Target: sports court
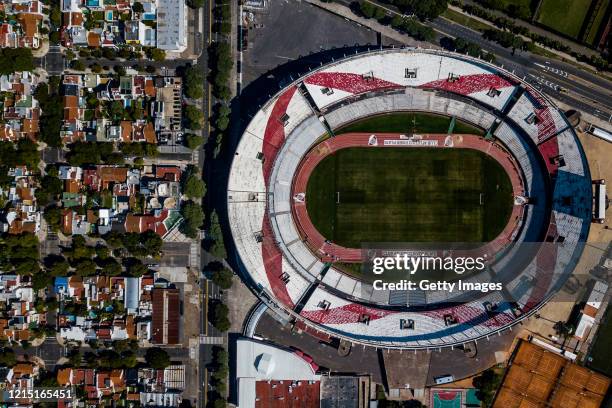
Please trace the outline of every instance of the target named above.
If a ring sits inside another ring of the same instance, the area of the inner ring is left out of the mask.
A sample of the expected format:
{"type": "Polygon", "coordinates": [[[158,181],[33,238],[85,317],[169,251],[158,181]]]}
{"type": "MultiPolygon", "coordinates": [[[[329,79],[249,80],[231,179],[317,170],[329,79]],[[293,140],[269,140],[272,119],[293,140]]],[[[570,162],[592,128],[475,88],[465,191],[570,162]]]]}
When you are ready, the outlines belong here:
{"type": "Polygon", "coordinates": [[[434,408],[462,408],[462,400],[463,394],[462,390],[432,390],[431,395],[431,401],[430,406],[434,408]]]}
{"type": "Polygon", "coordinates": [[[594,408],[599,407],[605,396],[610,383],[610,379],[578,365],[553,352],[544,349],[532,343],[521,341],[492,407],[501,408],[524,406],[561,406],[570,408],[594,408]]]}
{"type": "Polygon", "coordinates": [[[466,408],[479,407],[481,406],[481,402],[476,395],[477,390],[472,388],[468,389],[432,388],[430,391],[430,398],[429,407],[436,408],[466,408]]]}

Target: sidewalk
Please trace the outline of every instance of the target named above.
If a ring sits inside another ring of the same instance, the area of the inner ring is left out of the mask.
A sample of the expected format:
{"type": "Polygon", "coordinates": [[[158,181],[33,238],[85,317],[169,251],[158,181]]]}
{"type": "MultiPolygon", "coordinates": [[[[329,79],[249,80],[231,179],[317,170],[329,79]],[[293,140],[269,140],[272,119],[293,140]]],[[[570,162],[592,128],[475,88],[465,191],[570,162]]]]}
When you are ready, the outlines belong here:
{"type": "Polygon", "coordinates": [[[187,7],[187,12],[186,16],[187,24],[187,47],[185,51],[176,55],[175,59],[197,60],[205,48],[203,44],[201,44],[198,50],[198,38],[201,43],[202,19],[202,14],[203,8],[194,9],[190,7],[187,7]]]}

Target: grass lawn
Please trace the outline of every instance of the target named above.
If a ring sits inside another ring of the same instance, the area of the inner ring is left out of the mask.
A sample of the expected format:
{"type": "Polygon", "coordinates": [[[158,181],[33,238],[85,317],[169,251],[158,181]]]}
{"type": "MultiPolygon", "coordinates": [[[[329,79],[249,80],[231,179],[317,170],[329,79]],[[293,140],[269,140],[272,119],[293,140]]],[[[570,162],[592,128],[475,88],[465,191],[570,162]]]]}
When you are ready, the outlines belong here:
{"type": "Polygon", "coordinates": [[[462,13],[455,11],[451,9],[447,9],[447,10],[443,12],[441,16],[459,24],[470,28],[477,31],[482,32],[493,27],[492,25],[486,24],[482,22],[468,16],[462,13]]]}
{"type": "Polygon", "coordinates": [[[510,180],[501,166],[492,158],[478,151],[467,149],[411,148],[359,148],[343,149],[325,158],[314,170],[307,184],[307,208],[313,224],[325,237],[343,246],[357,248],[364,242],[486,242],[496,237],[507,224],[512,208],[512,190],[510,180]],[[482,194],[484,205],[479,204],[482,194]]]}
{"type": "Polygon", "coordinates": [[[538,22],[559,32],[567,35],[573,38],[577,38],[578,36],[592,0],[543,0],[542,4],[540,8],[537,20],[538,22]]]}
{"type": "Polygon", "coordinates": [[[608,306],[604,320],[598,329],[595,342],[590,351],[589,358],[593,360],[588,363],[588,366],[608,376],[612,376],[612,349],[609,344],[612,340],[612,306],[608,306]]]}
{"type": "MultiPolygon", "coordinates": [[[[420,133],[447,133],[451,119],[446,116],[432,114],[399,112],[374,116],[355,122],[335,131],[336,134],[355,132],[377,132],[408,133],[412,131],[413,127],[413,119],[415,132],[420,133]]],[[[483,135],[484,133],[481,129],[461,121],[457,120],[454,128],[453,133],[457,133],[483,135]]]]}
{"type": "Polygon", "coordinates": [[[599,30],[600,25],[601,25],[606,14],[607,8],[610,0],[600,0],[602,4],[600,5],[598,10],[594,17],[593,23],[589,31],[586,35],[586,42],[591,45],[595,45],[595,38],[599,30]]]}

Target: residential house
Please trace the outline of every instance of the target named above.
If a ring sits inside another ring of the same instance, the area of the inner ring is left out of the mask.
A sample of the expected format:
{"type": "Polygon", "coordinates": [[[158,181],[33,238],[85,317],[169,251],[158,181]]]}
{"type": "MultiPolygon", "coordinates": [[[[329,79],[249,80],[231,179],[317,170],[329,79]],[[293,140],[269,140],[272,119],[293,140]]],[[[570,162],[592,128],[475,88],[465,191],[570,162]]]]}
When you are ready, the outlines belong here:
{"type": "Polygon", "coordinates": [[[36,233],[40,230],[41,215],[38,209],[35,193],[37,183],[36,179],[25,166],[9,169],[8,176],[12,178],[11,185],[7,191],[0,190],[0,196],[4,196],[7,203],[3,209],[0,209],[0,232],[5,232],[11,234],[20,234],[24,232],[36,233]]]}
{"type": "Polygon", "coordinates": [[[28,72],[18,72],[13,74],[0,76],[0,92],[2,93],[1,108],[0,141],[14,141],[26,137],[36,141],[39,131],[39,120],[41,112],[38,101],[33,96],[35,89],[40,81],[36,75],[28,72]]]}

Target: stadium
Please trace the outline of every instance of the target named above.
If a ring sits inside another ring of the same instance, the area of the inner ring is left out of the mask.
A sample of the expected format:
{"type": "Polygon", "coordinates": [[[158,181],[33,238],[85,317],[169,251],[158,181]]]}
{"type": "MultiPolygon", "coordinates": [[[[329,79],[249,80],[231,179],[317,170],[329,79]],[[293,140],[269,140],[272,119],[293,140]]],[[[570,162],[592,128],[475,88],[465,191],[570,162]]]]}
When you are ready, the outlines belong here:
{"type": "Polygon", "coordinates": [[[411,349],[451,347],[482,339],[506,330],[539,310],[559,289],[576,267],[588,234],[592,213],[592,186],[587,161],[574,129],[553,102],[520,78],[484,60],[437,50],[415,49],[388,49],[356,54],[317,68],[286,86],[259,109],[245,129],[234,156],[228,183],[228,217],[241,276],[266,305],[284,315],[295,327],[325,341],[334,338],[377,347],[411,349]],[[358,265],[364,262],[361,242],[485,242],[481,249],[495,260],[481,275],[464,276],[464,281],[503,281],[504,291],[479,294],[407,291],[373,291],[372,282],[360,275],[358,265]]]}

